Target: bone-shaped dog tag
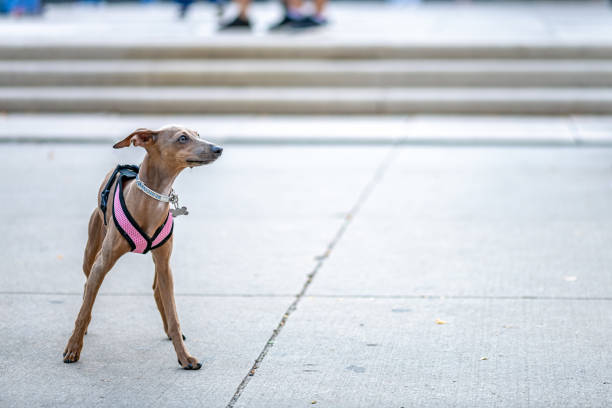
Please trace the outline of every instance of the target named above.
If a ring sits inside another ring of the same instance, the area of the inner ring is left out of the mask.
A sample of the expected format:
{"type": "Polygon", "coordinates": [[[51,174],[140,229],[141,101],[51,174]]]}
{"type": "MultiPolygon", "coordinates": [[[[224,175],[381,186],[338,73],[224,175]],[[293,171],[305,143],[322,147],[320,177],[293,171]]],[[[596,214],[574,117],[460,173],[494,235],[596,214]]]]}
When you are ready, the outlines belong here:
{"type": "Polygon", "coordinates": [[[177,208],[170,209],[170,211],[173,217],[177,217],[181,215],[187,215],[189,214],[187,208],[184,206],[177,208]]]}

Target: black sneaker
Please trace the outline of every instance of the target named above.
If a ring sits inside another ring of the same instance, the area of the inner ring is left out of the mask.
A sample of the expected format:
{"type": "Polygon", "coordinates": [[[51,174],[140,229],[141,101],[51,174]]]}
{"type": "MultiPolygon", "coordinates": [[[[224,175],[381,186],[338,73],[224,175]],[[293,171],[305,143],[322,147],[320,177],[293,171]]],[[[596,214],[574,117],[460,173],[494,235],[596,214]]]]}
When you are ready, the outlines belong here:
{"type": "Polygon", "coordinates": [[[289,17],[289,15],[285,14],[282,19],[278,22],[270,26],[269,29],[271,31],[276,31],[281,30],[288,27],[291,27],[294,22],[298,21],[299,20],[289,17]]]}
{"type": "Polygon", "coordinates": [[[327,19],[323,18],[319,18],[312,16],[307,16],[302,18],[291,23],[291,27],[296,28],[306,28],[319,27],[323,26],[327,24],[327,19]]]}
{"type": "Polygon", "coordinates": [[[229,22],[220,25],[219,27],[219,31],[229,30],[240,29],[251,29],[251,25],[250,20],[246,19],[246,20],[241,19],[239,15],[238,17],[237,17],[233,20],[229,22]]]}

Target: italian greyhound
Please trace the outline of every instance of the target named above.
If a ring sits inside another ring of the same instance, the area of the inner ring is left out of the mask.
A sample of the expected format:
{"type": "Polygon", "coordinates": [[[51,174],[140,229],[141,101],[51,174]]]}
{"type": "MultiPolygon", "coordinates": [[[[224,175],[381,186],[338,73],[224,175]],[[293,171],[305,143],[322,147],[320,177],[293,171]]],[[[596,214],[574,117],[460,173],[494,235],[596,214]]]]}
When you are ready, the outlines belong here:
{"type": "Polygon", "coordinates": [[[221,156],[223,149],[200,138],[198,133],[180,126],[170,125],[157,130],[138,129],[112,147],[123,148],[131,145],[145,147],[146,154],[140,166],[120,166],[107,174],[99,190],[97,207],[90,217],[87,242],[84,255],[83,268],[86,279],[82,305],[78,314],[73,332],[63,353],[64,363],[72,363],[79,360],[84,338],[91,318],[92,307],[103,279],[120,257],[129,252],[144,253],[151,252],[155,267],[155,275],[153,285],[154,297],[161,316],[165,332],[172,342],[177,355],[179,365],[185,369],[198,370],[202,364],[187,351],[177,315],[173,287],[173,278],[169,263],[173,245],[173,215],[187,214],[185,207],[178,209],[178,198],[172,189],[173,182],[182,170],[211,163],[221,156]],[[175,209],[170,210],[170,203],[175,204],[175,209]]]}

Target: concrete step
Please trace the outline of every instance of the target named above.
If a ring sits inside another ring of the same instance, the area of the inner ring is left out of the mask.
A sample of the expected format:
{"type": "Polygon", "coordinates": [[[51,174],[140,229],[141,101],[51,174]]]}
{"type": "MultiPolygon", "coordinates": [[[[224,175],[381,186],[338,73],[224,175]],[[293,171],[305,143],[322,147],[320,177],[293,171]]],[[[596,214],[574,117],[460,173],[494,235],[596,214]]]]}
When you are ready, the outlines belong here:
{"type": "Polygon", "coordinates": [[[0,86],[218,86],[353,87],[459,87],[466,86],[489,87],[612,87],[612,60],[374,60],[244,60],[126,60],[86,61],[82,60],[0,61],[0,86]]]}
{"type": "Polygon", "coordinates": [[[444,113],[449,114],[597,114],[612,113],[612,88],[604,88],[435,88],[254,88],[193,87],[187,88],[165,87],[146,88],[133,87],[4,87],[0,89],[0,111],[11,112],[87,112],[207,114],[386,114],[444,113]]]}
{"type": "Polygon", "coordinates": [[[0,142],[37,143],[97,143],[111,146],[137,127],[158,128],[169,123],[178,123],[198,131],[206,139],[223,144],[388,144],[396,143],[417,144],[484,145],[612,145],[612,116],[527,116],[429,115],[344,116],[317,115],[309,116],[280,115],[178,115],[88,114],[58,114],[48,113],[36,114],[10,113],[0,116],[0,142]]]}
{"type": "Polygon", "coordinates": [[[80,44],[73,41],[39,44],[19,43],[15,44],[7,43],[0,44],[0,60],[37,59],[91,59],[95,60],[116,59],[132,60],[137,59],[253,59],[612,59],[612,44],[608,43],[556,43],[532,41],[525,43],[485,43],[481,40],[463,43],[452,42],[436,44],[431,42],[390,44],[388,40],[379,42],[365,41],[360,42],[323,38],[304,40],[297,38],[286,39],[238,37],[221,39],[204,39],[199,42],[184,42],[178,41],[155,44],[153,40],[134,41],[130,43],[116,42],[109,44],[101,40],[80,44]]]}

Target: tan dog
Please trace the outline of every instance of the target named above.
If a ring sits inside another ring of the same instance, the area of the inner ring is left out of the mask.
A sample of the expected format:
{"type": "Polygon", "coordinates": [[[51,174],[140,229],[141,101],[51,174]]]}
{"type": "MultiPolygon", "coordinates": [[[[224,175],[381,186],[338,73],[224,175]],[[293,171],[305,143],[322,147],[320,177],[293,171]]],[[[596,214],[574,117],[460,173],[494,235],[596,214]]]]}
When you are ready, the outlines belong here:
{"type": "MultiPolygon", "coordinates": [[[[98,196],[98,207],[94,211],[89,221],[88,238],[84,256],[83,270],[87,278],[84,291],[83,303],[75,323],[75,327],[63,354],[65,363],[78,362],[83,344],[83,338],[86,333],[95,299],[104,277],[122,255],[133,250],[134,245],[128,241],[114,217],[113,203],[118,190],[117,181],[122,177],[116,177],[108,185],[109,179],[116,173],[109,172],[101,186],[98,196]],[[101,195],[106,186],[112,186],[107,194],[109,203],[104,214],[100,207],[101,195]]],[[[170,195],[174,180],[183,169],[211,163],[221,155],[223,149],[201,139],[197,132],[178,126],[166,126],[156,131],[145,129],[138,129],[123,140],[115,144],[114,148],[128,147],[132,144],[146,148],[146,154],[139,170],[138,177],[145,186],[161,195],[170,195]]],[[[201,365],[196,358],[191,356],[186,349],[176,310],[173,288],[173,278],[169,263],[173,242],[171,233],[158,247],[149,245],[155,265],[155,276],[153,285],[154,295],[167,336],[172,340],[180,365],[186,369],[199,369],[201,365]]],[[[145,193],[143,188],[137,186],[134,178],[123,182],[122,187],[124,203],[140,230],[149,237],[156,236],[165,221],[172,221],[169,211],[169,203],[160,201],[145,193]]]]}

